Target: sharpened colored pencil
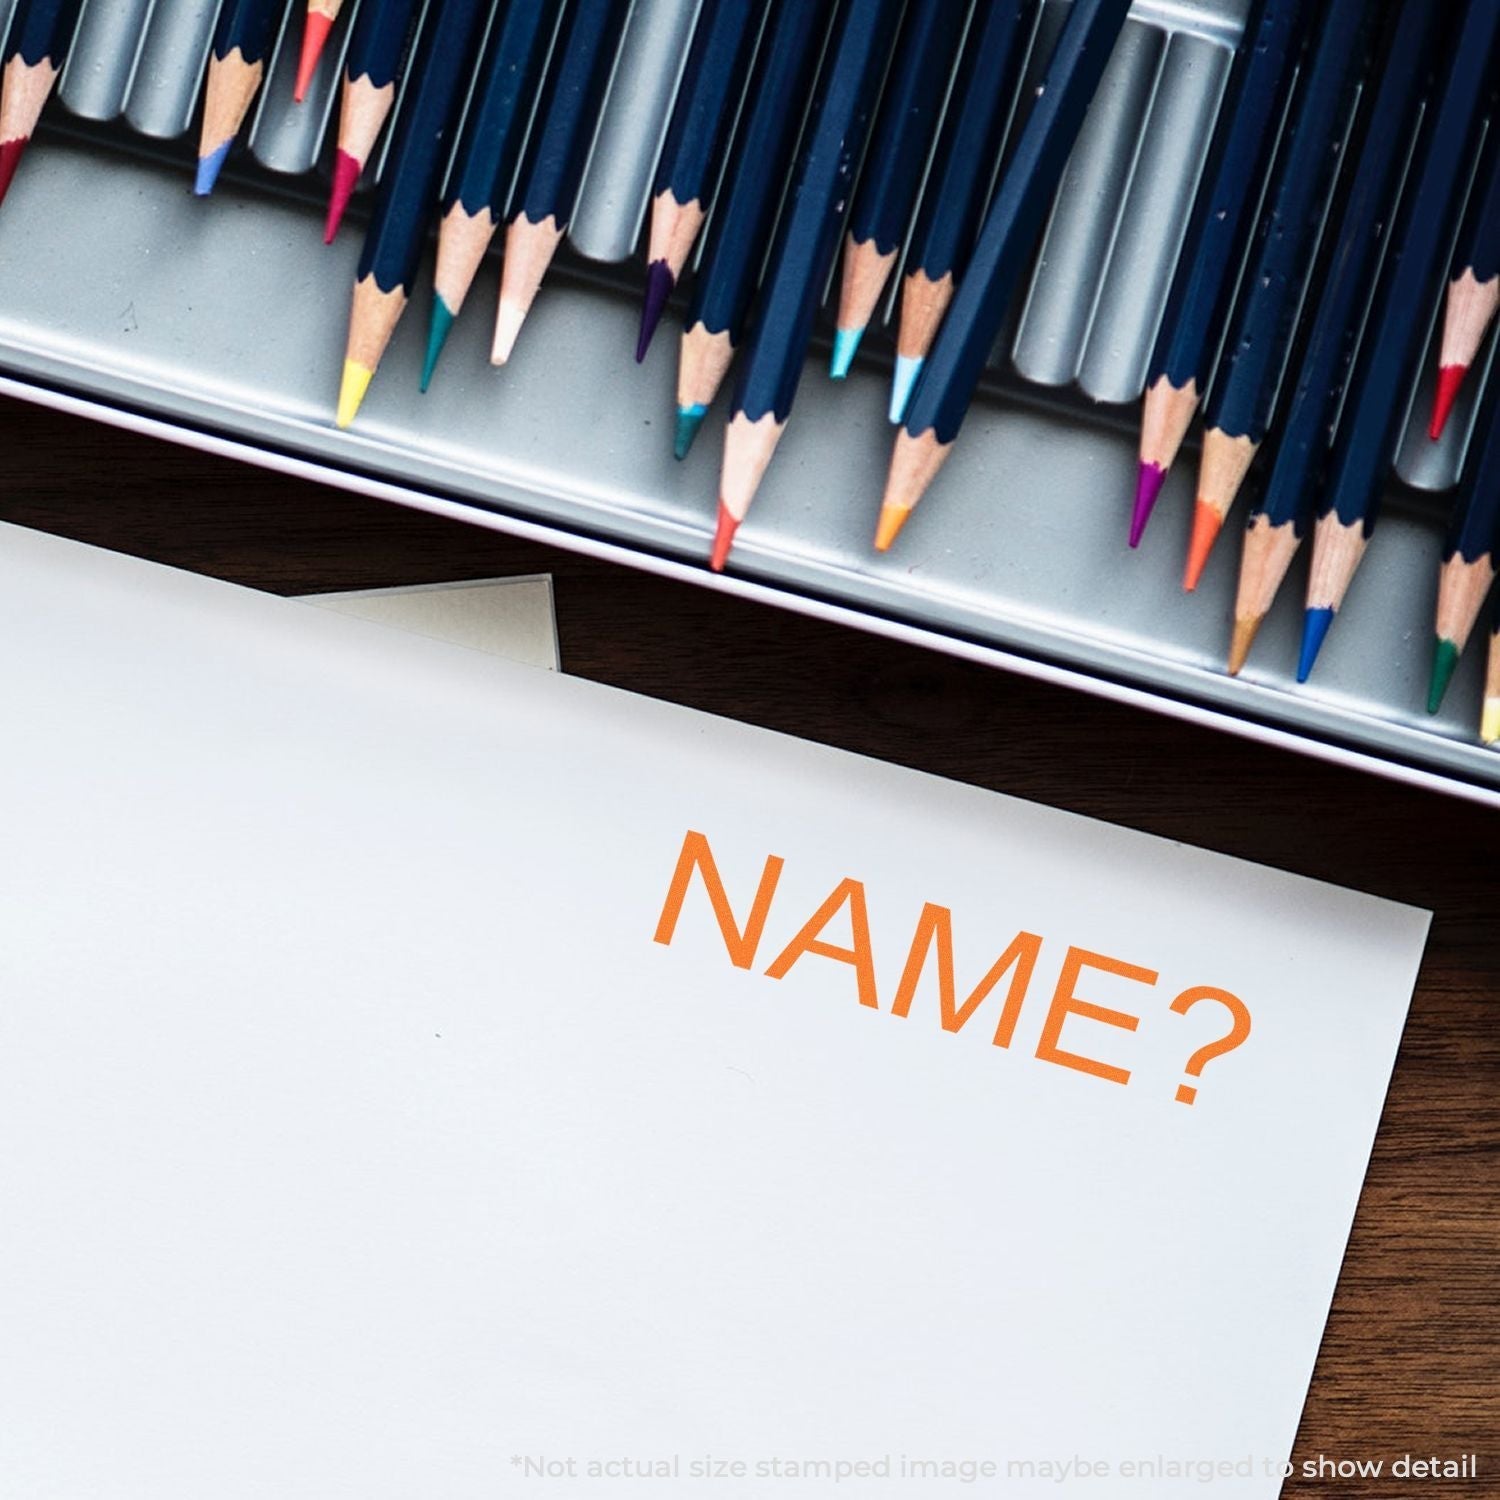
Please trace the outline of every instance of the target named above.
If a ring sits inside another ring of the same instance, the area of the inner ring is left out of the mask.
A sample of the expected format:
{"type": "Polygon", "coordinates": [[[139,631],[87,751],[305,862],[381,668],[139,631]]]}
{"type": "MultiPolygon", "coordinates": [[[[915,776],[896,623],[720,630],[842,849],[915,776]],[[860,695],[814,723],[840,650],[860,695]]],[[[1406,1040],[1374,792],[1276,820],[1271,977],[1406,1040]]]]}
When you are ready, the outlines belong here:
{"type": "Polygon", "coordinates": [[[475,48],[480,44],[488,0],[436,0],[427,13],[415,50],[410,93],[398,123],[363,246],[355,284],[336,424],[343,429],[351,425],[397,324],[406,307],[431,220],[442,169],[448,154],[475,48]]]}
{"type": "Polygon", "coordinates": [[[338,133],[325,227],[325,244],[333,241],[366,164],[392,108],[412,28],[417,0],[366,0],[356,14],[345,62],[338,133]]]}
{"type": "Polygon", "coordinates": [[[1195,590],[1214,543],[1270,426],[1275,401],[1297,331],[1302,301],[1316,253],[1320,222],[1345,157],[1346,137],[1375,36],[1376,12],[1366,0],[1329,0],[1315,32],[1289,124],[1287,144],[1275,166],[1268,206],[1259,226],[1243,280],[1244,290],[1229,322],[1229,336],[1205,411],[1206,426],[1194,516],[1183,580],[1185,590],[1195,590]]]}
{"type": "Polygon", "coordinates": [[[1360,330],[1406,171],[1419,108],[1432,86],[1435,45],[1442,34],[1444,13],[1427,0],[1403,0],[1391,27],[1372,100],[1362,110],[1364,129],[1352,152],[1353,175],[1345,201],[1336,211],[1338,224],[1286,416],[1281,427],[1268,479],[1249,519],[1241,562],[1228,671],[1238,674],[1304,537],[1330,446],[1330,431],[1351,371],[1360,330]]]}
{"type": "Polygon", "coordinates": [[[889,413],[892,422],[899,422],[971,250],[1013,109],[1032,0],[981,0],[959,59],[950,103],[935,147],[931,171],[919,204],[902,285],[896,360],[889,413]]]}
{"type": "Polygon", "coordinates": [[[13,14],[3,47],[3,68],[0,72],[0,201],[4,200],[26,147],[60,73],[75,33],[82,0],[21,0],[13,14]]]}
{"type": "Polygon", "coordinates": [[[748,0],[704,0],[657,167],[652,200],[646,285],[635,358],[641,363],[703,225],[716,181],[720,176],[742,84],[756,43],[763,11],[748,0]]]}
{"type": "Polygon", "coordinates": [[[1475,438],[1466,460],[1463,481],[1445,540],[1436,608],[1434,650],[1427,705],[1429,713],[1437,713],[1455,669],[1496,576],[1496,549],[1500,542],[1500,379],[1496,370],[1487,384],[1475,438]]]}
{"type": "Polygon", "coordinates": [[[1148,371],[1129,544],[1137,547],[1212,372],[1215,330],[1222,329],[1295,71],[1299,43],[1313,6],[1310,0],[1260,0],[1247,23],[1244,39],[1234,62],[1209,157],[1192,210],[1148,371]]]}
{"type": "Polygon", "coordinates": [[[293,96],[295,102],[302,102],[305,98],[332,29],[342,8],[343,0],[308,0],[293,96]]]}
{"type": "Polygon", "coordinates": [[[1477,200],[1462,231],[1446,299],[1437,384],[1429,435],[1436,442],[1442,435],[1464,381],[1500,305],[1500,118],[1491,118],[1475,191],[1477,200]]]}
{"type": "Polygon", "coordinates": [[[842,279],[830,373],[834,379],[844,379],[886,284],[908,228],[963,31],[968,0],[912,0],[901,28],[856,193],[844,247],[842,279]]]}
{"type": "Polygon", "coordinates": [[[1481,735],[1483,742],[1489,745],[1500,743],[1500,615],[1497,615],[1492,626],[1482,712],[1481,735]]]}
{"type": "Polygon", "coordinates": [[[572,215],[630,0],[575,0],[563,19],[519,177],[506,242],[491,362],[499,366],[506,363],[572,215]]]}
{"type": "Polygon", "coordinates": [[[748,511],[788,421],[804,362],[816,311],[832,266],[855,172],[868,134],[902,9],[902,0],[852,0],[839,9],[816,93],[809,128],[793,176],[789,202],[760,295],[757,317],[740,364],[730,411],[720,477],[718,515],[710,565],[717,572],[724,567],[735,533],[748,511]]]}
{"type": "Polygon", "coordinates": [[[971,262],[939,331],[896,437],[875,538],[876,549],[887,551],[950,452],[996,340],[1014,291],[1034,252],[1069,157],[1129,11],[1129,0],[1072,0],[1034,101],[986,215],[971,262]]]}
{"type": "Polygon", "coordinates": [[[1380,315],[1365,339],[1335,446],[1316,528],[1298,677],[1306,682],[1377,523],[1382,495],[1399,437],[1402,408],[1420,352],[1432,290],[1445,257],[1458,200],[1467,179],[1466,150],[1492,79],[1495,43],[1500,36],[1500,7],[1491,0],[1465,0],[1455,27],[1447,66],[1419,146],[1420,160],[1377,291],[1380,315]]]}
{"type": "Polygon", "coordinates": [[[559,10],[558,0],[512,0],[497,15],[486,41],[474,97],[465,118],[443,201],[434,278],[434,297],[420,389],[427,390],[444,344],[506,210],[507,201],[530,121],[559,10]]]}
{"type": "Polygon", "coordinates": [[[204,111],[194,188],[195,194],[203,197],[211,193],[244,119],[262,83],[266,61],[283,7],[283,0],[226,0],[219,14],[208,66],[204,111]]]}
{"type": "Polygon", "coordinates": [[[773,0],[747,94],[746,116],[732,150],[709,227],[680,345],[674,449],[677,459],[685,458],[732,362],[743,331],[794,154],[801,118],[799,110],[787,103],[807,98],[833,6],[825,0],[773,0]]]}

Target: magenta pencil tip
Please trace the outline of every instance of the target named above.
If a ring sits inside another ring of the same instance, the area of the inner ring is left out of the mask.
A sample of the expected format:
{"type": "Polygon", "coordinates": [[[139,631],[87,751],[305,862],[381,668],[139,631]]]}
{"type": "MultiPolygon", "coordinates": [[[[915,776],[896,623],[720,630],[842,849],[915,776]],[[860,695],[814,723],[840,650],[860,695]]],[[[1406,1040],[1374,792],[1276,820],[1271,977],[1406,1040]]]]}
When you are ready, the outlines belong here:
{"type": "Polygon", "coordinates": [[[635,354],[636,363],[643,362],[668,300],[675,286],[675,277],[665,261],[655,260],[648,266],[640,329],[635,354]]]}
{"type": "Polygon", "coordinates": [[[1129,544],[1132,549],[1138,547],[1146,526],[1162,489],[1167,471],[1154,463],[1143,461],[1138,466],[1137,483],[1129,533],[1129,544]]]}
{"type": "Polygon", "coordinates": [[[363,168],[362,163],[344,151],[338,150],[335,155],[324,236],[325,244],[333,244],[346,209],[358,184],[363,168]]]}

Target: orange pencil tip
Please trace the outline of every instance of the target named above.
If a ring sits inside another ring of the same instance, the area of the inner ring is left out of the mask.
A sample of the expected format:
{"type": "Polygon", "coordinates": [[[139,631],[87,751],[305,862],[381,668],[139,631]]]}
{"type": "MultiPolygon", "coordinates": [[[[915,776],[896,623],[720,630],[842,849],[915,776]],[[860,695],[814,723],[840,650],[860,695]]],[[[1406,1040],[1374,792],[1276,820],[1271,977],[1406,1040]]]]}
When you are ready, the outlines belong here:
{"type": "Polygon", "coordinates": [[[1186,591],[1194,591],[1197,586],[1224,520],[1210,505],[1200,501],[1196,504],[1192,531],[1182,585],[1186,591]]]}
{"type": "Polygon", "coordinates": [[[318,12],[309,12],[306,17],[294,89],[294,102],[303,102],[310,85],[333,24],[330,18],[318,12]]]}
{"type": "Polygon", "coordinates": [[[875,545],[876,551],[883,552],[889,550],[911,514],[911,510],[888,500],[882,504],[877,526],[875,545]]]}
{"type": "Polygon", "coordinates": [[[727,561],[739,523],[728,509],[721,503],[719,507],[715,534],[710,561],[710,565],[713,571],[722,572],[727,561]]]}
{"type": "Polygon", "coordinates": [[[1433,441],[1439,440],[1442,436],[1468,371],[1468,366],[1460,364],[1440,366],[1428,436],[1433,441]]]}

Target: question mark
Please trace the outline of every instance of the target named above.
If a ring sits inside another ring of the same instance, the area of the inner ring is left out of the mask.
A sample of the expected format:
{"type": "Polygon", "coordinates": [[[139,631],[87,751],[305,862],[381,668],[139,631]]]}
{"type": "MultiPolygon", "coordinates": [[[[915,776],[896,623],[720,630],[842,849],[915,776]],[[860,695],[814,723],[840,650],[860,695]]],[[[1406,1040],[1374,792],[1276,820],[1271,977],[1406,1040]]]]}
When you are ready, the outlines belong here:
{"type": "MultiPolygon", "coordinates": [[[[1183,991],[1171,1004],[1171,1011],[1184,1015],[1197,1003],[1206,999],[1216,1001],[1229,1010],[1234,1019],[1233,1027],[1226,1035],[1199,1048],[1189,1059],[1184,1070],[1190,1077],[1199,1078],[1208,1062],[1237,1048],[1247,1039],[1251,1031],[1251,1018],[1249,1010],[1239,998],[1228,991],[1208,986],[1200,986],[1183,991]]],[[[1197,1089],[1187,1084],[1177,1087],[1176,1101],[1189,1105],[1195,1101],[1197,1089]]]]}

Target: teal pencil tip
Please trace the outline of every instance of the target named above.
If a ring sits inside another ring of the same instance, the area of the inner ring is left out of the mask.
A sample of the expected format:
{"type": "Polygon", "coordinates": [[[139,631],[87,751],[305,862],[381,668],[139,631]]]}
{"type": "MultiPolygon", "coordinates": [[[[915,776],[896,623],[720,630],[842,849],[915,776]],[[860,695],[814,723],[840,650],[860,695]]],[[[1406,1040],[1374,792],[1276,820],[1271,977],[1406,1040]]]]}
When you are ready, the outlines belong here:
{"type": "Polygon", "coordinates": [[[194,186],[194,195],[202,197],[211,194],[221,170],[227,158],[233,143],[232,139],[224,142],[208,155],[200,157],[197,162],[194,186]]]}
{"type": "Polygon", "coordinates": [[[707,407],[700,404],[677,408],[674,441],[674,455],[679,460],[684,459],[690,450],[707,413],[707,407]]]}
{"type": "Polygon", "coordinates": [[[428,389],[439,358],[456,316],[440,295],[435,295],[431,314],[425,358],[420,383],[420,390],[425,393],[428,389]]]}
{"type": "Polygon", "coordinates": [[[1335,616],[1335,610],[1325,607],[1310,607],[1305,612],[1304,627],[1298,666],[1297,679],[1299,683],[1307,683],[1335,616]]]}
{"type": "Polygon", "coordinates": [[[1427,710],[1429,714],[1435,714],[1439,711],[1459,660],[1460,648],[1453,640],[1439,637],[1436,641],[1430,678],[1427,710]]]}
{"type": "Polygon", "coordinates": [[[923,358],[898,355],[894,370],[888,420],[893,424],[899,424],[904,421],[913,390],[921,373],[924,363],[923,358]]]}
{"type": "Polygon", "coordinates": [[[842,380],[846,378],[862,339],[864,328],[840,328],[835,331],[834,344],[830,364],[830,377],[836,380],[842,380]]]}

